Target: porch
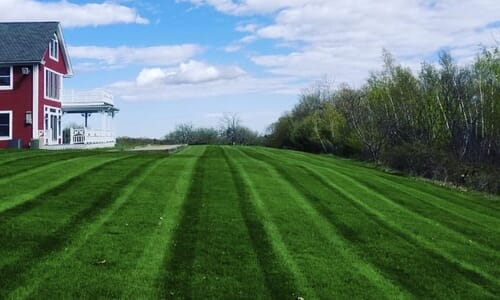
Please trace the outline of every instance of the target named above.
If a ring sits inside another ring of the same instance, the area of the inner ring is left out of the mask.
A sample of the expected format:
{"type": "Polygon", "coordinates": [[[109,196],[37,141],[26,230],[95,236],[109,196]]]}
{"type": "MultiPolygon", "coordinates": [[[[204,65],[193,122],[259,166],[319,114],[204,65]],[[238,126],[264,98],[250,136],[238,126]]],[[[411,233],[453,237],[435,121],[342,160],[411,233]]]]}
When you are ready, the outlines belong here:
{"type": "Polygon", "coordinates": [[[63,92],[61,104],[62,116],[71,117],[83,117],[83,124],[79,125],[73,123],[72,126],[62,129],[61,117],[55,119],[55,125],[49,117],[44,135],[44,140],[40,144],[40,148],[51,150],[72,149],[84,149],[105,148],[114,147],[116,143],[116,137],[114,127],[114,118],[119,109],[114,106],[114,100],[112,94],[103,90],[81,91],[74,91],[72,90],[63,92]],[[91,126],[89,121],[92,117],[94,126],[91,126]]]}

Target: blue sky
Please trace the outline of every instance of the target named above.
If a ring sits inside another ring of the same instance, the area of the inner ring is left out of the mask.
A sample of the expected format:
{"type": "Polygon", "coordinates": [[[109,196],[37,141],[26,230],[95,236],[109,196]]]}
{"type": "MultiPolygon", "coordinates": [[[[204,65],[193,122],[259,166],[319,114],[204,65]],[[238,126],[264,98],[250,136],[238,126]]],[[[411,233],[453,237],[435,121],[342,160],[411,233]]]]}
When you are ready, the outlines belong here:
{"type": "Polygon", "coordinates": [[[358,87],[371,72],[380,68],[382,48],[387,49],[403,64],[417,70],[423,59],[432,62],[439,50],[446,49],[462,64],[471,61],[482,46],[498,45],[500,38],[500,2],[496,0],[396,0],[376,1],[366,0],[346,1],[324,0],[160,0],[118,0],[114,1],[86,0],[47,1],[43,0],[0,0],[0,21],[56,20],[61,22],[75,73],[73,78],[64,80],[65,89],[86,89],[103,88],[112,92],[121,111],[116,118],[117,135],[161,137],[180,123],[191,123],[197,126],[217,126],[219,117],[225,112],[238,113],[244,125],[261,132],[284,112],[292,108],[302,90],[325,77],[337,84],[345,82],[358,87]]]}

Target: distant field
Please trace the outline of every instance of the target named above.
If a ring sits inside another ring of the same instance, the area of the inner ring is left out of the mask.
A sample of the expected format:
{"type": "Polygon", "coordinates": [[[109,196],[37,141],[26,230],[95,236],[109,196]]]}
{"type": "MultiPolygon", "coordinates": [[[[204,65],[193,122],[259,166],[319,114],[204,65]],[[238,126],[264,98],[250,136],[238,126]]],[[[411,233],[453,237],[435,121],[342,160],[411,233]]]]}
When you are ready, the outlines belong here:
{"type": "Polygon", "coordinates": [[[108,298],[265,299],[410,298],[479,299],[498,298],[500,291],[500,198],[471,193],[463,193],[413,179],[380,172],[360,163],[297,152],[247,147],[187,147],[176,154],[117,152],[0,152],[0,299],[108,298]]]}

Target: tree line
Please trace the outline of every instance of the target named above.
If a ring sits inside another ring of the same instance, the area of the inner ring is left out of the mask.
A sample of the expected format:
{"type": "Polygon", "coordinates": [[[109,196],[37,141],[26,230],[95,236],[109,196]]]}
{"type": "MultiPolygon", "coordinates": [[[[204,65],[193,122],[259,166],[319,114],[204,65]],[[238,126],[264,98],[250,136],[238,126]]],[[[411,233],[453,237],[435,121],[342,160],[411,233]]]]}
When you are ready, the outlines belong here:
{"type": "Polygon", "coordinates": [[[164,138],[165,143],[172,144],[188,144],[192,145],[211,144],[244,145],[259,145],[263,143],[261,134],[260,136],[258,132],[253,131],[247,127],[242,125],[237,113],[225,113],[220,119],[218,128],[210,127],[195,127],[191,124],[183,124],[177,125],[175,129],[167,134],[164,138]]]}
{"type": "Polygon", "coordinates": [[[327,81],[317,84],[303,93],[298,104],[269,127],[265,140],[267,146],[294,149],[311,152],[329,153],[368,160],[411,174],[474,187],[476,189],[499,193],[500,188],[500,52],[498,48],[483,49],[471,63],[464,65],[457,64],[449,53],[440,53],[438,65],[423,63],[418,73],[414,74],[409,68],[397,63],[389,53],[384,50],[382,70],[371,74],[367,81],[358,89],[344,84],[335,89],[327,81]]]}

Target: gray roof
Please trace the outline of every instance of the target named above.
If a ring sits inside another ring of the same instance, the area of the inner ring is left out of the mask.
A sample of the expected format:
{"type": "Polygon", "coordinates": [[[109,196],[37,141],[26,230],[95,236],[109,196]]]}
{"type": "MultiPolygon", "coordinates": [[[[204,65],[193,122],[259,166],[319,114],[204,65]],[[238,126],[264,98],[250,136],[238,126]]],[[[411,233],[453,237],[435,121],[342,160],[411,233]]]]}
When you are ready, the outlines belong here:
{"type": "Polygon", "coordinates": [[[59,22],[16,22],[14,23],[0,23],[0,64],[16,64],[41,62],[50,41],[58,31],[59,26],[59,22]]]}

